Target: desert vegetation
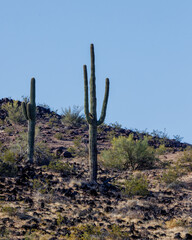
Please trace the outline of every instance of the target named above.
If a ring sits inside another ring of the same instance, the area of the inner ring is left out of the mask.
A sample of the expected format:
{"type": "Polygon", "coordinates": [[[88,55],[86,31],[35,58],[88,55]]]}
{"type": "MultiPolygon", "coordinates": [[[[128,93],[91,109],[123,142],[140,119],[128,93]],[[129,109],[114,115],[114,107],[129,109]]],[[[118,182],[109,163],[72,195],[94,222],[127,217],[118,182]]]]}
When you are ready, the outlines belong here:
{"type": "Polygon", "coordinates": [[[87,68],[84,64],[84,116],[81,107],[77,106],[65,108],[60,115],[45,105],[35,105],[35,79],[31,78],[30,99],[26,98],[22,102],[6,98],[0,100],[0,223],[0,239],[4,240],[13,239],[31,240],[78,239],[84,240],[95,239],[107,240],[112,239],[150,239],[192,239],[192,218],[191,214],[192,186],[192,145],[181,142],[181,137],[176,135],[171,140],[166,132],[155,130],[151,133],[144,131],[124,129],[117,121],[108,125],[104,123],[107,107],[109,91],[109,78],[106,79],[105,92],[101,114],[97,120],[96,103],[95,63],[94,46],[91,44],[91,66],[90,89],[90,101],[88,97],[88,85],[87,68]]]}

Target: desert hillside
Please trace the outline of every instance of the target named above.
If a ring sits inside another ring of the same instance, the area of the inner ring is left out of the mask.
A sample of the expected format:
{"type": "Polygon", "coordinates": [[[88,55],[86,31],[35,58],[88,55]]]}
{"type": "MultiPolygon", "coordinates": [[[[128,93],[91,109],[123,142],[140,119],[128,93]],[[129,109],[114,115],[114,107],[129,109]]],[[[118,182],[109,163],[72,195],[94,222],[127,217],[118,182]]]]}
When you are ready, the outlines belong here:
{"type": "Polygon", "coordinates": [[[0,159],[0,240],[35,240],[78,239],[86,240],[93,239],[138,239],[142,240],[161,239],[192,239],[192,150],[191,145],[156,134],[151,135],[147,133],[124,129],[117,123],[109,125],[103,124],[98,127],[97,141],[98,147],[98,184],[90,184],[89,179],[88,148],[89,144],[89,127],[78,108],[76,108],[76,118],[70,118],[74,112],[65,110],[63,117],[45,106],[37,106],[35,136],[35,163],[30,165],[27,161],[27,138],[28,124],[22,115],[21,102],[5,98],[0,100],[0,146],[1,150],[0,159]],[[133,161],[125,158],[125,150],[133,155],[133,161]],[[124,149],[122,144],[123,140],[127,144],[124,149]]]}

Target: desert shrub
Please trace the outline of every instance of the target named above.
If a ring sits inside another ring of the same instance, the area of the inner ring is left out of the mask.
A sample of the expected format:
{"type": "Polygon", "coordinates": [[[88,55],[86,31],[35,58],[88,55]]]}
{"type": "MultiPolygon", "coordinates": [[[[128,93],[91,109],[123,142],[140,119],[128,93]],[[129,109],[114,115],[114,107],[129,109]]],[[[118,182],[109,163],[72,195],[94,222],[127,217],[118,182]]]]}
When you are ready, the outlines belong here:
{"type": "Polygon", "coordinates": [[[167,184],[171,184],[177,182],[180,175],[178,171],[175,171],[175,169],[171,169],[171,168],[169,169],[165,172],[163,173],[162,177],[162,181],[166,183],[167,184]]]}
{"type": "Polygon", "coordinates": [[[55,116],[51,116],[49,119],[48,125],[51,127],[57,127],[57,126],[59,122],[58,118],[55,116]]]}
{"type": "Polygon", "coordinates": [[[16,164],[17,160],[17,156],[16,158],[15,153],[8,149],[7,149],[3,151],[1,149],[0,157],[1,161],[0,159],[0,176],[9,177],[15,177],[17,174],[18,170],[16,164]]]}
{"type": "Polygon", "coordinates": [[[101,232],[101,228],[97,226],[87,224],[85,225],[80,225],[76,227],[73,227],[69,230],[71,230],[71,234],[69,238],[69,239],[73,240],[71,239],[76,239],[87,240],[91,239],[95,240],[99,238],[97,237],[100,237],[102,233],[101,232]]]}
{"type": "Polygon", "coordinates": [[[66,162],[65,163],[57,160],[58,161],[51,161],[47,168],[47,169],[52,170],[56,172],[65,173],[63,174],[68,174],[72,172],[73,168],[74,167],[70,164],[66,162]]]}
{"type": "Polygon", "coordinates": [[[18,168],[17,168],[16,164],[11,164],[0,161],[0,176],[3,177],[14,177],[16,176],[18,172],[18,168]]]}
{"type": "Polygon", "coordinates": [[[179,135],[173,135],[173,139],[179,142],[181,142],[183,139],[184,138],[179,135]]]}
{"type": "Polygon", "coordinates": [[[121,136],[117,138],[113,138],[112,143],[112,148],[108,150],[104,150],[101,154],[101,160],[106,167],[112,168],[125,169],[129,169],[129,168],[133,170],[138,169],[149,168],[153,166],[157,159],[155,156],[155,154],[154,150],[150,147],[149,147],[147,138],[144,138],[144,140],[140,140],[136,141],[133,140],[133,136],[131,133],[127,139],[127,137],[123,137],[121,136]]]}
{"type": "Polygon", "coordinates": [[[10,150],[6,150],[6,151],[1,153],[1,158],[3,162],[7,163],[12,164],[16,163],[16,160],[14,152],[13,152],[10,150]]]}
{"type": "Polygon", "coordinates": [[[51,186],[50,180],[45,178],[46,179],[40,180],[41,179],[36,179],[32,180],[33,189],[36,191],[38,191],[42,194],[46,194],[48,193],[52,194],[54,193],[54,189],[51,186]]]}
{"type": "Polygon", "coordinates": [[[127,232],[122,231],[122,228],[119,226],[115,224],[111,225],[109,229],[107,231],[103,231],[103,229],[99,226],[97,226],[89,224],[83,224],[85,225],[81,225],[74,227],[73,227],[70,229],[71,233],[70,237],[67,239],[72,239],[91,240],[95,240],[99,239],[106,240],[111,239],[109,240],[114,240],[129,239],[130,234],[127,232]]]}
{"type": "Polygon", "coordinates": [[[17,209],[13,207],[9,206],[6,206],[2,207],[2,212],[8,214],[9,216],[13,216],[17,213],[17,209]]]}
{"type": "Polygon", "coordinates": [[[116,121],[115,123],[110,123],[109,125],[115,129],[116,130],[120,130],[122,127],[123,126],[116,121]]]}
{"type": "Polygon", "coordinates": [[[192,150],[191,148],[187,148],[184,152],[182,156],[178,161],[180,164],[182,168],[186,169],[186,171],[191,172],[192,170],[192,150]]]}
{"type": "Polygon", "coordinates": [[[2,109],[6,111],[8,115],[9,116],[5,119],[9,118],[8,119],[11,123],[22,124],[25,122],[26,122],[26,120],[23,114],[21,105],[20,105],[18,101],[12,101],[14,102],[9,102],[5,104],[2,105],[2,109]]]}
{"type": "Polygon", "coordinates": [[[187,163],[192,163],[192,149],[191,148],[187,148],[184,152],[182,157],[178,160],[180,160],[180,162],[187,163]]]}
{"type": "Polygon", "coordinates": [[[59,140],[63,140],[64,138],[63,134],[59,132],[57,132],[54,136],[55,138],[59,140]]]}
{"type": "Polygon", "coordinates": [[[63,124],[67,126],[72,126],[77,127],[84,123],[85,123],[85,119],[83,115],[81,114],[82,108],[78,106],[73,106],[73,108],[69,107],[64,109],[62,109],[62,120],[61,118],[62,124],[63,124]]]}
{"type": "Polygon", "coordinates": [[[138,176],[131,176],[131,178],[127,180],[126,180],[121,184],[122,190],[123,195],[126,195],[130,197],[136,195],[146,196],[149,193],[148,188],[148,183],[147,178],[141,175],[136,175],[138,176]]]}
{"type": "Polygon", "coordinates": [[[34,150],[34,157],[36,164],[40,166],[45,165],[49,165],[50,161],[54,158],[54,156],[51,152],[49,148],[48,149],[47,145],[42,142],[36,142],[34,150]]]}
{"type": "Polygon", "coordinates": [[[81,140],[83,139],[79,136],[80,137],[76,137],[73,141],[73,146],[69,147],[68,150],[71,154],[72,153],[73,156],[78,157],[79,157],[83,158],[88,156],[88,148],[87,144],[83,143],[82,142],[81,140]]]}
{"type": "Polygon", "coordinates": [[[160,144],[158,148],[156,150],[156,154],[158,155],[162,155],[166,153],[168,151],[164,144],[160,144]]]}

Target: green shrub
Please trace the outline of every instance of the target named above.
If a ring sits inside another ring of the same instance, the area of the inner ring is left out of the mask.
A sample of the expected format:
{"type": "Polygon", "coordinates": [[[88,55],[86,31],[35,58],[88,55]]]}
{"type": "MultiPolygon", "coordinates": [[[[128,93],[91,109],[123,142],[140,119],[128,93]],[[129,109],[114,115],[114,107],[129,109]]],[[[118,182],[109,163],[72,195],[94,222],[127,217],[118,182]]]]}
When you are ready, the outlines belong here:
{"type": "Polygon", "coordinates": [[[54,170],[53,171],[67,174],[71,173],[73,169],[73,166],[66,162],[65,163],[57,160],[58,161],[51,161],[47,168],[50,170],[54,170]]]}
{"type": "Polygon", "coordinates": [[[13,177],[17,176],[18,170],[17,166],[15,164],[11,164],[0,161],[0,176],[3,177],[13,177]]]}
{"type": "Polygon", "coordinates": [[[179,159],[181,161],[179,162],[186,163],[192,163],[192,150],[189,146],[189,148],[187,148],[184,152],[183,156],[179,159]]]}
{"type": "Polygon", "coordinates": [[[121,230],[123,228],[115,224],[111,225],[107,231],[103,231],[103,229],[99,226],[88,224],[83,224],[85,225],[80,225],[75,227],[71,227],[70,230],[71,234],[68,239],[75,240],[75,239],[84,240],[96,240],[100,239],[105,240],[114,240],[129,239],[130,233],[121,230]]]}
{"type": "Polygon", "coordinates": [[[164,144],[160,144],[160,145],[156,150],[156,154],[158,155],[162,155],[166,153],[167,151],[167,149],[164,144]]]}
{"type": "Polygon", "coordinates": [[[14,152],[11,151],[11,150],[7,150],[1,154],[1,158],[3,162],[7,163],[12,164],[16,163],[16,160],[14,152]]]}
{"type": "Polygon", "coordinates": [[[122,191],[123,195],[131,196],[138,195],[145,196],[149,193],[148,188],[148,183],[147,179],[143,176],[141,175],[137,175],[139,176],[132,176],[129,180],[125,180],[125,181],[122,185],[122,191]]]}
{"type": "Polygon", "coordinates": [[[113,138],[112,143],[112,148],[108,150],[104,150],[101,154],[101,159],[104,165],[105,166],[111,168],[125,169],[129,169],[129,168],[133,170],[138,169],[149,168],[153,166],[157,159],[155,156],[155,154],[154,150],[150,147],[149,147],[147,138],[144,138],[144,140],[139,140],[135,141],[133,140],[133,136],[131,133],[127,139],[127,137],[123,137],[121,136],[117,138],[113,138]]]}
{"type": "Polygon", "coordinates": [[[63,124],[67,126],[70,126],[77,127],[84,123],[85,123],[85,119],[83,115],[81,114],[80,114],[82,110],[82,108],[78,106],[73,106],[73,108],[69,107],[64,109],[62,109],[62,120],[61,118],[62,124],[63,124]]]}
{"type": "Polygon", "coordinates": [[[16,164],[17,158],[17,156],[15,156],[15,153],[8,149],[9,150],[2,151],[1,149],[0,157],[1,161],[0,159],[0,176],[5,177],[15,177],[17,175],[18,171],[16,164]]]}
{"type": "Polygon", "coordinates": [[[10,102],[7,103],[2,105],[2,109],[6,111],[8,115],[9,116],[5,119],[8,119],[11,123],[22,124],[25,122],[26,122],[26,120],[23,114],[21,105],[20,105],[18,101],[13,101],[12,103],[10,102]]]}
{"type": "Polygon", "coordinates": [[[9,206],[5,206],[2,208],[2,212],[8,214],[9,216],[13,216],[17,213],[17,209],[13,207],[9,206]]]}

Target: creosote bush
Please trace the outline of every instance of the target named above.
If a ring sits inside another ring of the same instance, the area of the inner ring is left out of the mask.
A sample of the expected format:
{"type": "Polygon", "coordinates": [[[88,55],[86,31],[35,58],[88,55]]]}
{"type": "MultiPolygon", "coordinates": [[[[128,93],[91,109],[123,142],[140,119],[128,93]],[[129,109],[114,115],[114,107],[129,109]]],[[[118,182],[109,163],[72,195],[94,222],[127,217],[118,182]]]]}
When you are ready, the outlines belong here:
{"type": "Polygon", "coordinates": [[[69,107],[64,109],[62,109],[62,118],[61,120],[62,124],[66,125],[67,126],[77,127],[84,123],[85,123],[85,119],[83,115],[81,114],[82,108],[78,106],[73,106],[73,108],[69,107]]]}
{"type": "Polygon", "coordinates": [[[132,169],[130,170],[141,169],[150,168],[154,166],[155,162],[158,160],[155,156],[155,153],[152,147],[149,147],[147,138],[144,138],[144,140],[139,140],[135,141],[132,134],[130,134],[128,138],[126,137],[121,136],[117,138],[113,138],[112,142],[112,147],[108,150],[104,150],[101,154],[101,162],[102,160],[104,166],[108,168],[116,168],[121,170],[126,169],[132,169]]]}

